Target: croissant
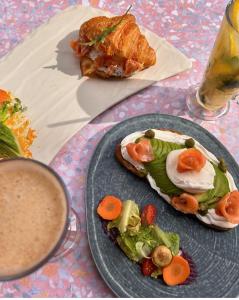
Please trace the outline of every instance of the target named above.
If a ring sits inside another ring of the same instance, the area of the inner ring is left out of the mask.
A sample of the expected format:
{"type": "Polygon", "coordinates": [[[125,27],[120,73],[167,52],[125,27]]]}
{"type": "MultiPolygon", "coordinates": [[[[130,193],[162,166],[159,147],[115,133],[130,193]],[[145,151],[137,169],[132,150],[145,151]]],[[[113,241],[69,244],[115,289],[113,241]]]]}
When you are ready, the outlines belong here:
{"type": "Polygon", "coordinates": [[[90,76],[97,75],[104,78],[115,77],[129,77],[135,73],[156,64],[156,54],[153,48],[150,47],[144,35],[142,35],[133,15],[129,14],[127,15],[114,17],[110,18],[103,16],[93,18],[83,23],[79,31],[79,36],[78,40],[72,42],[71,46],[80,59],[81,71],[83,75],[90,76]],[[107,34],[101,39],[102,33],[104,34],[106,30],[113,26],[115,26],[115,29],[107,34]]]}

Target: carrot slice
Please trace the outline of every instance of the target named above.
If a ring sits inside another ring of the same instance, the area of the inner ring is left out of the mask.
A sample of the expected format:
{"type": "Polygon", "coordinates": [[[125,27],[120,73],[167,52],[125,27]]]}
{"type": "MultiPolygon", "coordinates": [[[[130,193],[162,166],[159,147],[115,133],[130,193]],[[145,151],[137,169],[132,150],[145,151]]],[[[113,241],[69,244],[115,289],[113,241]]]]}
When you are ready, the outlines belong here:
{"type": "Polygon", "coordinates": [[[226,194],[217,204],[216,208],[216,212],[217,214],[222,216],[229,222],[235,224],[239,224],[239,191],[233,191],[233,192],[226,194]]]}
{"type": "Polygon", "coordinates": [[[174,256],[170,264],[167,266],[163,268],[163,278],[166,284],[170,286],[174,286],[180,284],[181,284],[186,281],[190,274],[190,268],[189,264],[187,260],[180,256],[174,256]]]}
{"type": "Polygon", "coordinates": [[[140,142],[136,143],[129,143],[126,147],[128,153],[131,158],[136,161],[141,162],[149,162],[153,160],[154,158],[153,150],[151,144],[149,140],[145,139],[141,139],[140,142]]]}
{"type": "Polygon", "coordinates": [[[113,220],[117,218],[120,214],[122,209],[122,203],[120,199],[112,195],[107,195],[102,199],[97,208],[97,212],[103,219],[108,220],[113,220]]]}
{"type": "Polygon", "coordinates": [[[206,159],[204,155],[198,150],[194,148],[191,148],[184,151],[179,155],[177,168],[178,172],[197,171],[199,172],[205,165],[206,163],[206,159]]]}
{"type": "Polygon", "coordinates": [[[6,102],[6,101],[10,99],[9,93],[8,92],[1,89],[0,90],[0,103],[6,102]]]}
{"type": "Polygon", "coordinates": [[[196,213],[199,207],[198,202],[198,200],[193,196],[189,194],[185,193],[184,193],[179,196],[176,196],[172,198],[171,203],[174,208],[182,212],[188,214],[186,213],[194,214],[196,213]]]}

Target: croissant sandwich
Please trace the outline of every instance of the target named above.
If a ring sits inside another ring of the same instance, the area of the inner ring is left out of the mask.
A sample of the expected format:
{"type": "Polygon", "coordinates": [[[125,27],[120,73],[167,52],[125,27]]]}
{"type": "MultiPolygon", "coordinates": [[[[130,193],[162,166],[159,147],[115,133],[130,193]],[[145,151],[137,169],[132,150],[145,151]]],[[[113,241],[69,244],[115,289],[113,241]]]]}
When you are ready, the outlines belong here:
{"type": "Polygon", "coordinates": [[[144,35],[142,35],[134,17],[126,12],[123,16],[119,16],[110,18],[103,16],[93,18],[83,23],[80,29],[78,40],[71,41],[71,47],[80,59],[80,63],[82,74],[86,76],[92,76],[97,75],[104,78],[117,77],[128,77],[139,71],[154,65],[156,61],[156,55],[154,50],[149,45],[144,35]]]}
{"type": "Polygon", "coordinates": [[[0,89],[0,159],[7,158],[12,158],[20,156],[31,158],[32,154],[29,148],[33,142],[36,137],[36,132],[30,126],[30,122],[27,118],[24,113],[25,109],[22,105],[20,100],[12,95],[10,92],[0,89]]]}
{"type": "Polygon", "coordinates": [[[209,226],[217,229],[224,230],[235,228],[239,223],[239,192],[232,176],[227,169],[226,162],[222,159],[218,160],[215,155],[207,150],[197,141],[191,137],[168,129],[150,129],[146,131],[139,131],[132,133],[124,138],[117,146],[115,152],[117,160],[127,169],[138,176],[147,179],[150,185],[157,193],[177,210],[183,213],[195,215],[200,221],[209,226]]]}

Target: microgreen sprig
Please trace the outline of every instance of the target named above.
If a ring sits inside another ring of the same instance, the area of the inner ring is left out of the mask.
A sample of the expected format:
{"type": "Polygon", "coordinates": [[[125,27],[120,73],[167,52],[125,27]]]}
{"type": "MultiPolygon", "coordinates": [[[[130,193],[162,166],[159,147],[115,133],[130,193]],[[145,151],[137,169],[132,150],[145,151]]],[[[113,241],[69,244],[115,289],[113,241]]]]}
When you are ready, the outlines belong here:
{"type": "Polygon", "coordinates": [[[121,23],[132,7],[132,5],[131,4],[125,13],[119,21],[114,25],[110,27],[105,28],[100,35],[99,35],[94,39],[88,42],[80,42],[81,45],[90,46],[92,46],[96,44],[97,43],[103,43],[105,39],[108,35],[116,30],[116,29],[121,23]]]}
{"type": "Polygon", "coordinates": [[[0,105],[0,122],[4,122],[8,119],[14,114],[18,112],[24,112],[26,109],[26,107],[23,107],[21,103],[20,99],[16,98],[11,102],[12,101],[7,101],[0,105]]]}

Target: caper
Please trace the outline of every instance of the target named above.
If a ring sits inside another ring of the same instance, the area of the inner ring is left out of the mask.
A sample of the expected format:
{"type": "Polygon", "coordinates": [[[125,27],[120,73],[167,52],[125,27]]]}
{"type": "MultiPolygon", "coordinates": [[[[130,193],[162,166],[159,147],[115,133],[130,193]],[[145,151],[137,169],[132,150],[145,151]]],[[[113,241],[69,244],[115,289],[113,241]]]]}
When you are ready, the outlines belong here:
{"type": "Polygon", "coordinates": [[[185,140],[185,146],[188,148],[193,148],[195,144],[195,142],[193,138],[188,138],[190,139],[185,140]]]}
{"type": "Polygon", "coordinates": [[[219,169],[224,173],[228,172],[227,171],[227,167],[224,165],[219,165],[219,169]]]}
{"type": "Polygon", "coordinates": [[[203,216],[207,214],[208,212],[208,204],[206,203],[201,203],[200,202],[199,207],[198,213],[203,216]]]}
{"type": "Polygon", "coordinates": [[[218,160],[220,161],[219,162],[218,167],[222,172],[226,173],[227,171],[227,166],[224,159],[222,158],[218,160]]]}
{"type": "Polygon", "coordinates": [[[225,161],[224,158],[219,158],[219,163],[220,163],[224,165],[225,165],[225,161]]]}
{"type": "Polygon", "coordinates": [[[146,177],[148,173],[146,169],[142,169],[141,171],[140,169],[140,177],[146,177]]]}
{"type": "Polygon", "coordinates": [[[155,137],[155,132],[152,130],[150,129],[146,131],[144,135],[145,137],[151,139],[155,137]]]}
{"type": "Polygon", "coordinates": [[[199,209],[198,212],[199,214],[203,216],[207,215],[208,211],[208,209],[203,210],[199,209]]]}

